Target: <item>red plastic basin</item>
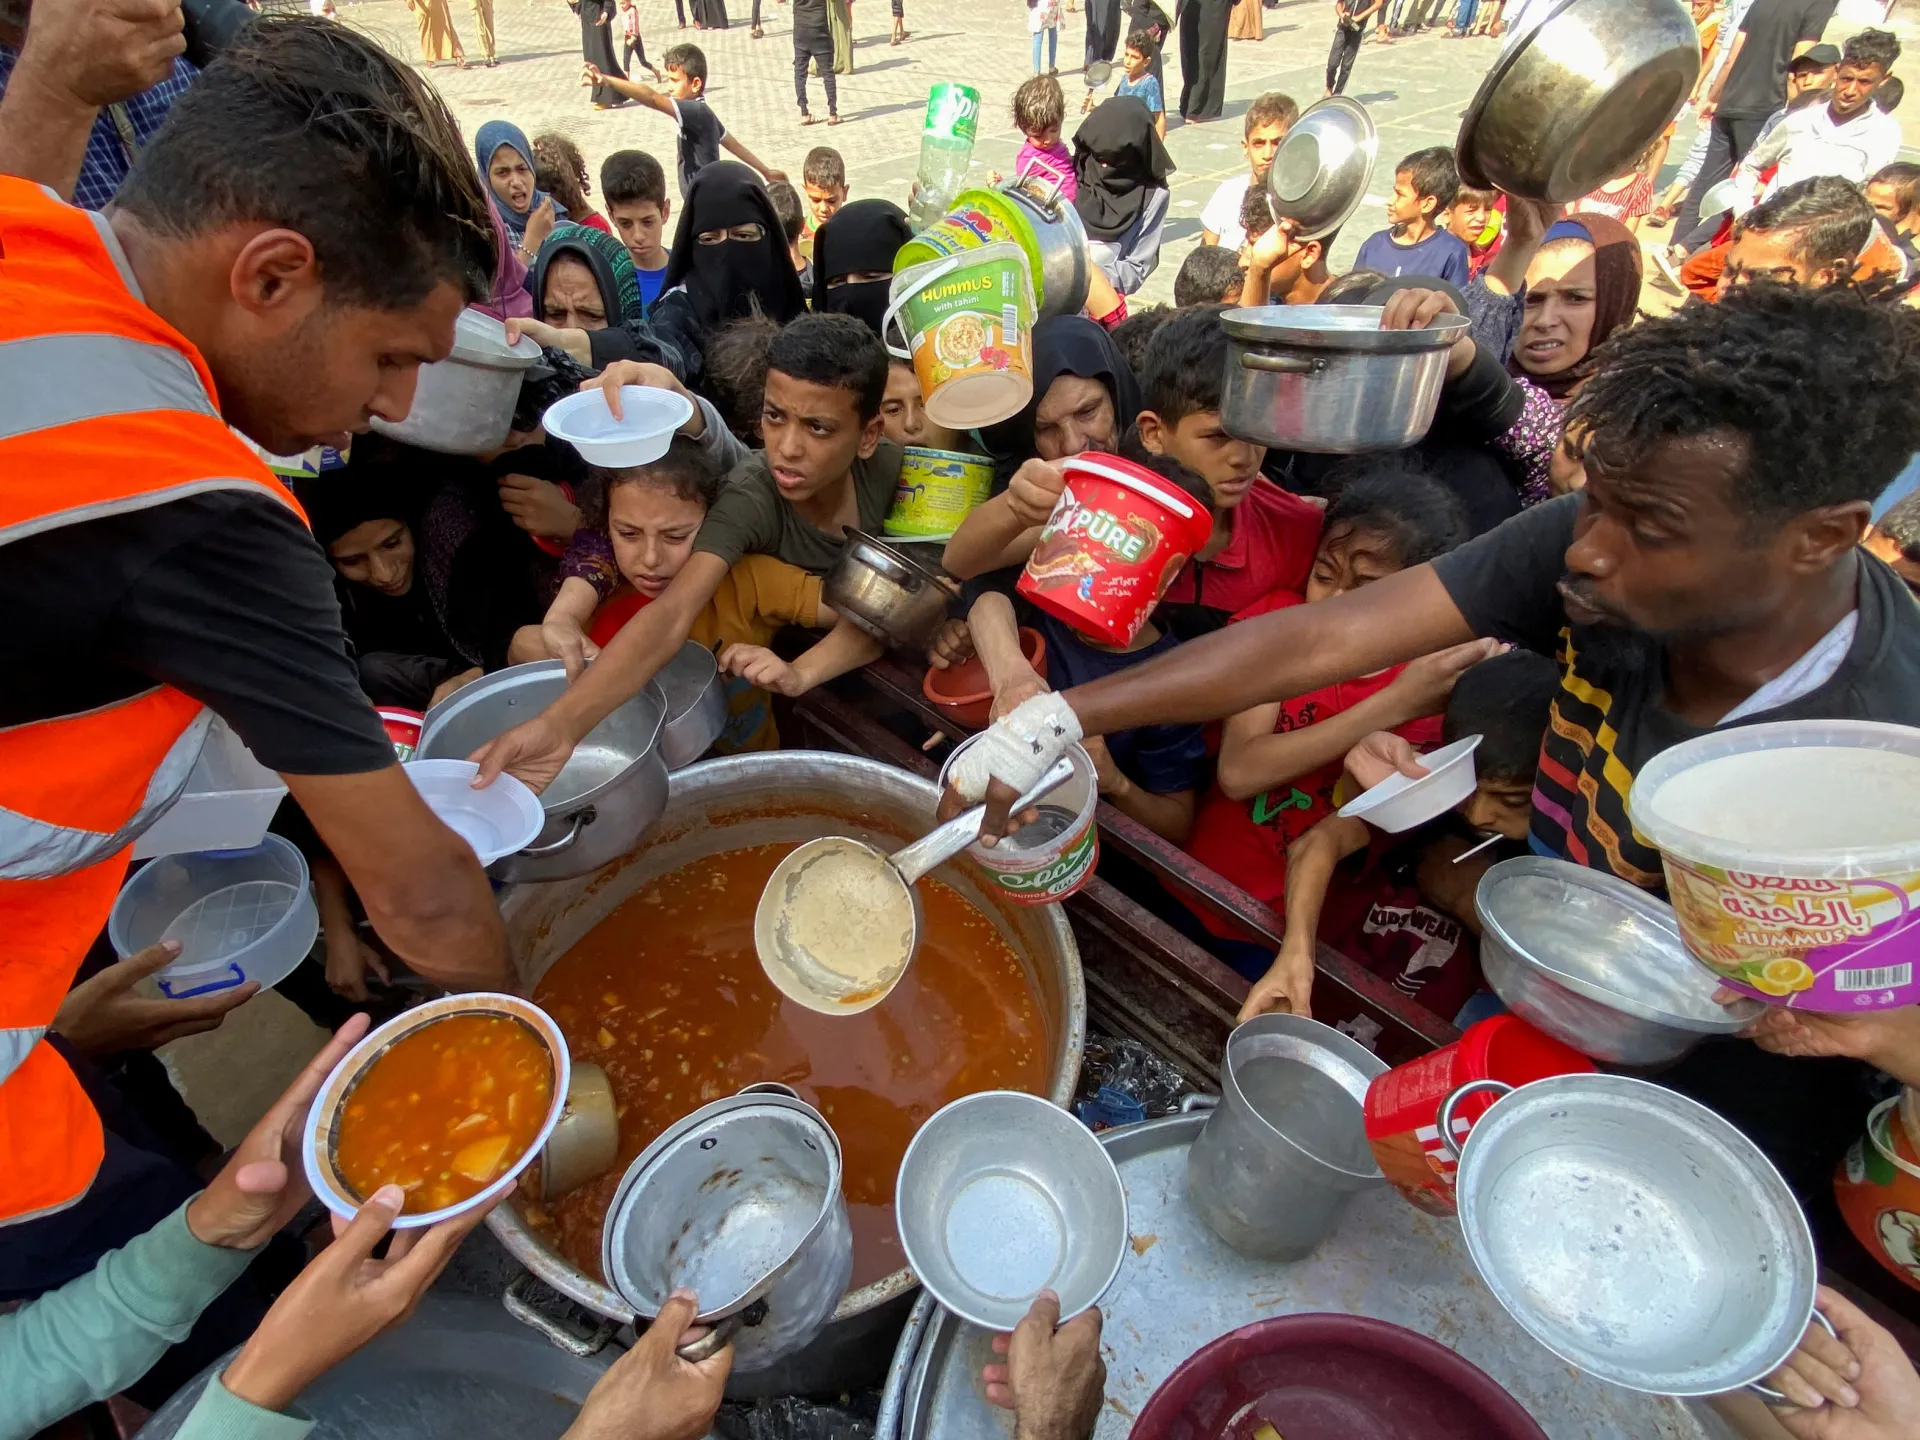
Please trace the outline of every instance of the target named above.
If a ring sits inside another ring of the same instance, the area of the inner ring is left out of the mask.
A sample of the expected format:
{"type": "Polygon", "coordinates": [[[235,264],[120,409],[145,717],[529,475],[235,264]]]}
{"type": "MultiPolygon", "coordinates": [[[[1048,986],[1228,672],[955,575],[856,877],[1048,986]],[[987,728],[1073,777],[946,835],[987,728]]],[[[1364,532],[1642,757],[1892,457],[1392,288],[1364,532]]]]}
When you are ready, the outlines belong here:
{"type": "MultiPolygon", "coordinates": [[[[923,696],[955,723],[977,731],[988,724],[993,697],[984,665],[976,656],[957,665],[942,669],[929,666],[923,681],[923,696]]],[[[1022,653],[1032,667],[1044,678],[1046,673],[1046,649],[1043,636],[1036,630],[1022,627],[1019,631],[1022,653]]]]}
{"type": "Polygon", "coordinates": [[[1546,1440],[1545,1433],[1511,1396],[1479,1369],[1444,1346],[1411,1330],[1367,1317],[1338,1314],[1298,1314],[1257,1322],[1218,1338],[1187,1359],[1154,1394],[1131,1430],[1131,1440],[1251,1440],[1264,1424],[1286,1440],[1546,1440]]]}

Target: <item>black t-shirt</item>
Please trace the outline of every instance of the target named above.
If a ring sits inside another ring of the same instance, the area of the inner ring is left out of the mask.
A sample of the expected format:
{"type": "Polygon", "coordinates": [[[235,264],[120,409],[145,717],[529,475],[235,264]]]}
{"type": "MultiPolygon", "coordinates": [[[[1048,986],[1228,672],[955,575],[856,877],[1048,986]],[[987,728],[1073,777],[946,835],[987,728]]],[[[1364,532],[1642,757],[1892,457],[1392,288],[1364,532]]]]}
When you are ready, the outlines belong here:
{"type": "Polygon", "coordinates": [[[727,133],[718,118],[702,100],[673,100],[679,130],[678,147],[678,169],[681,194],[685,198],[697,173],[705,166],[719,159],[720,143],[727,133]]]}
{"type": "Polygon", "coordinates": [[[1836,7],[1836,0],[1754,0],[1740,27],[1746,39],[1721,91],[1717,113],[1728,118],[1764,119],[1784,105],[1786,73],[1797,44],[1818,41],[1836,7]]]}
{"type": "Polygon", "coordinates": [[[295,513],[270,497],[251,491],[218,491],[35,534],[0,547],[0,672],[0,727],[24,724],[112,704],[167,682],[223,716],[262,764],[292,774],[361,774],[394,764],[394,755],[348,656],[330,565],[295,513]]]}
{"type": "MultiPolygon", "coordinates": [[[[1609,627],[1569,625],[1557,588],[1581,500],[1574,494],[1536,507],[1435,561],[1435,571],[1477,635],[1506,640],[1554,657],[1562,667],[1562,684],[1542,746],[1534,791],[1530,841],[1534,852],[1602,869],[1649,889],[1663,890],[1659,852],[1636,835],[1626,815],[1626,796],[1637,770],[1660,751],[1708,732],[1664,708],[1664,656],[1653,638],[1609,627]]],[[[1808,694],[1734,724],[1843,717],[1920,724],[1920,612],[1904,586],[1884,564],[1861,552],[1857,627],[1851,647],[1832,676],[1808,694]]]]}

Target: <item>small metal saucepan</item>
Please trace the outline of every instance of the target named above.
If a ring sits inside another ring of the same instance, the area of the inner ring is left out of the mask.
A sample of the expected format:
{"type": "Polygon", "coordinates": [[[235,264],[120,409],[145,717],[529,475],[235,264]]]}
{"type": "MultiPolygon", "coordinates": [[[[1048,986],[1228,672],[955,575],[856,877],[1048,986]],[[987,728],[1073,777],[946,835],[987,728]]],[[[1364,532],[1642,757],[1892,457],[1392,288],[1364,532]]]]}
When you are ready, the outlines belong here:
{"type": "Polygon", "coordinates": [[[1451,1092],[1439,1114],[1439,1135],[1458,1162],[1458,1214],[1471,1258],[1493,1294],[1530,1336],[1585,1373],[1643,1393],[1688,1397],[1748,1388],[1771,1404],[1784,1398],[1757,1382],[1787,1361],[1813,1317],[1817,1269],[1810,1229],[1784,1180],[1754,1144],[1714,1112],[1657,1084],[1618,1075],[1570,1073],[1511,1089],[1502,1082],[1478,1079],[1451,1092]],[[1473,1126],[1462,1145],[1454,1142],[1454,1110],[1466,1095],[1490,1091],[1504,1095],[1473,1126]]]}
{"type": "Polygon", "coordinates": [[[615,1192],[602,1233],[602,1264],[609,1283],[640,1318],[655,1318],[676,1288],[692,1288],[702,1308],[694,1323],[711,1328],[707,1335],[680,1348],[679,1355],[696,1363],[733,1342],[736,1373],[764,1369],[804,1347],[827,1324],[851,1279],[853,1241],[842,1185],[841,1144],[822,1116],[785,1086],[764,1083],[701,1108],[665,1131],[633,1161],[615,1192]]]}
{"type": "Polygon", "coordinates": [[[925,649],[948,616],[950,592],[944,577],[901,549],[851,526],[841,555],[823,581],[822,594],[826,603],[865,633],[887,645],[905,649],[925,649]]]}
{"type": "Polygon", "coordinates": [[[1221,318],[1230,338],[1221,410],[1223,425],[1235,437],[1290,451],[1343,454],[1403,449],[1423,437],[1434,420],[1450,347],[1470,326],[1467,317],[1444,313],[1420,329],[1382,330],[1383,307],[1360,305],[1279,305],[1227,311],[1221,318]]]}
{"type": "Polygon", "coordinates": [[[691,640],[653,677],[667,704],[659,748],[669,772],[698,760],[724,731],[729,713],[725,688],[719,676],[715,653],[702,644],[691,640]]]}

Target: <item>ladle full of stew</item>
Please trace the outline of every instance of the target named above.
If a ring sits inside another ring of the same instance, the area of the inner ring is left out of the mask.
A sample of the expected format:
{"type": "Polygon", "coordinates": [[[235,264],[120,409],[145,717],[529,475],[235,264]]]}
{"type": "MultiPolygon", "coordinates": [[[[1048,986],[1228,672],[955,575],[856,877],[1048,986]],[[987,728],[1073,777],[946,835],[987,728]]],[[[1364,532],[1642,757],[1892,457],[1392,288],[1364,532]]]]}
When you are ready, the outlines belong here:
{"type": "MultiPolygon", "coordinates": [[[[915,882],[980,839],[986,808],[983,804],[966,812],[891,855],[864,841],[842,836],[823,837],[802,844],[787,855],[773,871],[756,906],[754,933],[757,955],[768,978],[789,999],[824,1014],[856,1014],[879,1004],[902,978],[918,947],[923,917],[915,882]]],[[[1074,774],[1071,759],[1061,758],[1013,806],[1016,813],[1034,804],[1074,774]]]]}

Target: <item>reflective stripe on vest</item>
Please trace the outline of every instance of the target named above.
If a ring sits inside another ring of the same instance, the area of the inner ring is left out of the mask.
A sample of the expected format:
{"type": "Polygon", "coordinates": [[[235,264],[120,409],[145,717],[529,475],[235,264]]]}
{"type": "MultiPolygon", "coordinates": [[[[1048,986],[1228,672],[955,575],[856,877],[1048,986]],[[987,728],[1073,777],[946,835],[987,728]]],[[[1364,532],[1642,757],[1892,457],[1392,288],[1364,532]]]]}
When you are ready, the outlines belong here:
{"type": "Polygon", "coordinates": [[[11,1029],[0,1029],[0,1085],[21,1064],[47,1031],[45,1026],[34,1026],[11,1029]]]}
{"type": "Polygon", "coordinates": [[[90,334],[51,334],[0,342],[0,394],[7,395],[7,404],[0,412],[0,441],[36,430],[103,416],[157,410],[196,412],[218,418],[192,364],[180,353],[122,336],[90,334]]]}
{"type": "Polygon", "coordinates": [[[68,873],[105,860],[140,837],[181,794],[200,755],[211,724],[211,713],[203,709],[177,738],[153,772],[138,808],[128,820],[111,833],[48,822],[0,806],[0,879],[14,880],[48,878],[68,873]]]}

